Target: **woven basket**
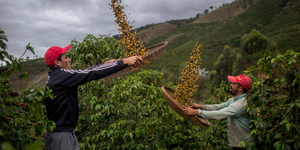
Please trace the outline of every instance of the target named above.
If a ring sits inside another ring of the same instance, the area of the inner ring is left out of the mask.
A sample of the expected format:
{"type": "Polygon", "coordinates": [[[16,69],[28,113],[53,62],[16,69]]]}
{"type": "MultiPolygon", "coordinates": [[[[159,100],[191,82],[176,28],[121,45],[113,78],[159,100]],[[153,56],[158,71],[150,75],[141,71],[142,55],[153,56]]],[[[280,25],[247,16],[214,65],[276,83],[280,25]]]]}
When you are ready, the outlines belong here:
{"type": "Polygon", "coordinates": [[[167,102],[172,109],[181,116],[188,121],[196,125],[203,127],[208,127],[210,126],[210,122],[206,119],[202,119],[194,116],[189,115],[185,115],[182,110],[183,110],[183,106],[179,103],[173,98],[174,96],[174,90],[164,85],[162,88],[163,94],[167,102]]]}
{"type": "Polygon", "coordinates": [[[159,43],[153,46],[147,48],[148,52],[148,54],[147,55],[143,57],[143,63],[139,66],[136,68],[134,68],[130,66],[126,67],[123,69],[117,72],[103,78],[104,79],[108,79],[115,78],[126,75],[127,74],[131,73],[135,71],[145,67],[151,63],[159,57],[165,50],[168,44],[168,43],[166,40],[165,42],[159,43]]]}

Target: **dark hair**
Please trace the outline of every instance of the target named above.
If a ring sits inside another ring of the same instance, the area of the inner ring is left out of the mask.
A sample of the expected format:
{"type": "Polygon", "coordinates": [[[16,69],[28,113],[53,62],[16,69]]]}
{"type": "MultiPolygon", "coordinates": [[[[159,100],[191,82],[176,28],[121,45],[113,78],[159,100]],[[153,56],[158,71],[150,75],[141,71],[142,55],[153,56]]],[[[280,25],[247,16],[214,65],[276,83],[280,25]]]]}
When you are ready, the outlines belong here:
{"type": "MultiPolygon", "coordinates": [[[[63,60],[61,59],[63,54],[60,54],[56,60],[61,61],[63,60]]],[[[55,67],[53,62],[53,65],[49,68],[51,68],[55,67]]]]}
{"type": "Polygon", "coordinates": [[[238,83],[238,86],[243,88],[243,92],[246,93],[249,91],[247,90],[242,86],[238,83]]]}

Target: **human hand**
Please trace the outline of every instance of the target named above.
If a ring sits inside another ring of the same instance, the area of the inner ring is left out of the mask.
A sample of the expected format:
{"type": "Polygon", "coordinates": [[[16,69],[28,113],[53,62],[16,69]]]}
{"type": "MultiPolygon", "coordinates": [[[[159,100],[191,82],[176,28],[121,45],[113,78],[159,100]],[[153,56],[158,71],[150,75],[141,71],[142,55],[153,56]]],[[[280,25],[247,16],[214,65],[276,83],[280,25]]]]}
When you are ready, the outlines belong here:
{"type": "Polygon", "coordinates": [[[130,57],[124,58],[123,61],[124,64],[129,66],[133,66],[136,67],[140,65],[143,61],[142,57],[138,56],[132,56],[130,57]]]}
{"type": "Polygon", "coordinates": [[[115,61],[118,61],[120,59],[110,59],[112,60],[105,61],[104,64],[109,63],[111,63],[115,61]]]}
{"type": "Polygon", "coordinates": [[[204,109],[204,105],[200,105],[200,104],[193,103],[191,106],[191,108],[198,109],[204,109]]]}
{"type": "Polygon", "coordinates": [[[191,109],[193,108],[183,106],[184,109],[183,112],[185,115],[198,115],[198,110],[196,109],[191,109]]]}

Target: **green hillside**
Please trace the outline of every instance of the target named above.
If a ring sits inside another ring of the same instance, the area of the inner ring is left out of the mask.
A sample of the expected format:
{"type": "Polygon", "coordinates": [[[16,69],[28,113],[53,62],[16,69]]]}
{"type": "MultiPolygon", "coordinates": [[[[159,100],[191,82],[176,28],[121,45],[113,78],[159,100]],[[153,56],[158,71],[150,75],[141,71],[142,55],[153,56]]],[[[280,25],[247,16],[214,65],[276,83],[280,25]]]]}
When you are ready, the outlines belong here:
{"type": "Polygon", "coordinates": [[[189,54],[192,50],[196,42],[200,41],[204,49],[202,57],[203,61],[201,68],[205,68],[210,71],[214,69],[213,65],[222,51],[225,45],[229,45],[232,47],[238,46],[235,41],[239,42],[244,34],[249,34],[254,29],[258,30],[264,35],[268,37],[268,39],[273,40],[278,44],[278,52],[282,52],[288,49],[293,49],[296,51],[300,51],[300,33],[299,29],[300,19],[298,12],[300,12],[300,6],[299,1],[290,2],[279,0],[265,0],[263,1],[259,1],[251,6],[247,11],[234,17],[230,17],[222,21],[208,23],[190,24],[178,27],[168,32],[149,41],[150,45],[166,40],[170,36],[180,33],[185,33],[169,42],[169,46],[163,55],[155,62],[148,67],[149,68],[161,71],[170,75],[174,75],[178,77],[180,74],[180,66],[187,61],[189,54]]]}
{"type": "Polygon", "coordinates": [[[35,59],[26,61],[27,67],[23,67],[25,68],[23,69],[27,71],[28,81],[28,82],[25,81],[18,78],[17,75],[20,73],[16,72],[13,72],[10,78],[10,83],[12,84],[12,88],[17,92],[20,92],[29,86],[34,86],[40,88],[44,88],[48,77],[48,72],[49,68],[46,65],[43,58],[39,58],[35,59]]]}
{"type": "MultiPolygon", "coordinates": [[[[299,14],[300,10],[300,4],[299,0],[258,0],[253,2],[253,4],[247,6],[247,11],[242,13],[240,9],[235,7],[243,7],[236,2],[235,2],[219,8],[211,12],[214,16],[218,16],[218,12],[220,15],[226,11],[233,11],[227,8],[234,7],[238,12],[234,13],[234,15],[223,20],[214,22],[198,23],[196,18],[166,21],[167,23],[164,24],[160,23],[156,25],[152,24],[138,29],[140,37],[148,33],[150,37],[143,37],[147,40],[148,39],[149,46],[169,39],[169,44],[166,50],[159,59],[154,62],[144,69],[152,69],[164,72],[164,78],[170,81],[177,81],[182,68],[184,67],[195,44],[199,41],[204,50],[202,57],[203,62],[201,68],[204,68],[209,71],[215,70],[214,64],[223,50],[225,45],[228,45],[232,47],[239,47],[239,43],[244,34],[248,34],[254,29],[258,30],[269,39],[275,41],[278,46],[277,52],[282,52],[291,49],[296,51],[300,51],[300,26],[300,18],[299,14]],[[172,29],[162,33],[161,27],[172,29]],[[156,31],[160,32],[160,34],[154,33],[156,31]],[[235,15],[239,12],[239,15],[235,15]]],[[[15,90],[19,91],[30,85],[35,85],[39,87],[43,87],[47,79],[47,68],[44,64],[43,59],[29,60],[27,69],[29,77],[29,82],[17,80],[16,76],[12,76],[11,82],[15,90]]]]}

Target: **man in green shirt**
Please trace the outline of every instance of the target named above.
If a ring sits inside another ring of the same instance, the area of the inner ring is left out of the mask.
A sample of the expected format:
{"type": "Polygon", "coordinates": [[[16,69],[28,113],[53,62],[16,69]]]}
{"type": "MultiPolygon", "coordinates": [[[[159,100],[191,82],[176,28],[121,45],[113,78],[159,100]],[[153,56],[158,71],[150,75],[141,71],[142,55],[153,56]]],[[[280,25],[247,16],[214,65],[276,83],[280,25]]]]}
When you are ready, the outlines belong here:
{"type": "Polygon", "coordinates": [[[246,95],[247,91],[251,88],[252,84],[252,80],[247,76],[243,75],[239,75],[235,77],[231,76],[228,76],[229,81],[232,82],[230,92],[234,96],[225,102],[220,104],[206,105],[192,104],[192,107],[184,107],[183,112],[187,115],[195,115],[196,117],[200,117],[205,119],[214,120],[220,120],[228,117],[227,135],[230,148],[231,146],[234,149],[242,149],[238,146],[241,141],[246,141],[250,142],[252,139],[250,135],[249,123],[250,119],[246,109],[247,103],[246,95]]]}

